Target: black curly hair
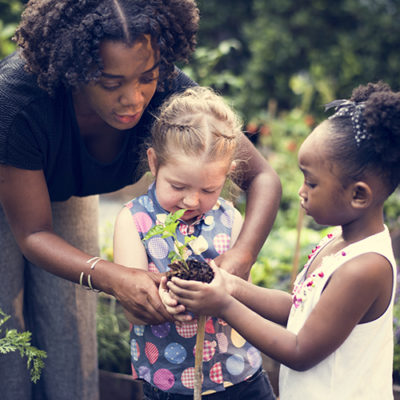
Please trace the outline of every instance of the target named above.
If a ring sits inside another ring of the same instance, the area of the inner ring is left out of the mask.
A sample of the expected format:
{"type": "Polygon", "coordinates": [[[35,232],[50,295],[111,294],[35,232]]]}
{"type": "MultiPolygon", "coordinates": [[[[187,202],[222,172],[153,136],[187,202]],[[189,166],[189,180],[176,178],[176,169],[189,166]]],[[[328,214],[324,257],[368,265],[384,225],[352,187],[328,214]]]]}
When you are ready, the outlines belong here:
{"type": "Polygon", "coordinates": [[[136,39],[145,34],[151,34],[153,43],[160,52],[160,69],[159,88],[165,82],[170,81],[174,74],[174,63],[178,61],[187,62],[190,55],[195,49],[199,18],[199,11],[194,0],[30,0],[23,13],[14,37],[17,44],[22,50],[22,54],[27,64],[27,70],[37,75],[38,85],[52,95],[59,84],[69,88],[98,79],[103,68],[99,50],[102,40],[122,41],[131,46],[136,39]]]}
{"type": "Polygon", "coordinates": [[[342,169],[351,182],[361,179],[365,173],[373,172],[377,174],[387,183],[388,195],[394,191],[400,182],[400,93],[392,91],[388,85],[382,82],[377,82],[354,88],[350,100],[356,103],[363,103],[365,107],[362,112],[363,121],[368,137],[357,143],[350,115],[340,115],[336,114],[327,121],[329,125],[330,155],[334,160],[340,162],[342,169]]]}

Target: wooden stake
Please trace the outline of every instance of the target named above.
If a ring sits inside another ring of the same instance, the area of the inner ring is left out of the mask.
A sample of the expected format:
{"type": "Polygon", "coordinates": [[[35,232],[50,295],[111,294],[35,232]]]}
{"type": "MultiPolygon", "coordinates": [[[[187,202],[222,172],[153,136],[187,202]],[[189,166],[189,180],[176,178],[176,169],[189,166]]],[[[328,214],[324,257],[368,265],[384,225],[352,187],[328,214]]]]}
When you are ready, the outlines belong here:
{"type": "Polygon", "coordinates": [[[198,316],[197,334],[196,341],[195,364],[195,372],[194,395],[194,400],[200,400],[202,396],[201,397],[202,389],[202,376],[203,356],[203,352],[205,332],[205,328],[206,316],[198,316]]]}

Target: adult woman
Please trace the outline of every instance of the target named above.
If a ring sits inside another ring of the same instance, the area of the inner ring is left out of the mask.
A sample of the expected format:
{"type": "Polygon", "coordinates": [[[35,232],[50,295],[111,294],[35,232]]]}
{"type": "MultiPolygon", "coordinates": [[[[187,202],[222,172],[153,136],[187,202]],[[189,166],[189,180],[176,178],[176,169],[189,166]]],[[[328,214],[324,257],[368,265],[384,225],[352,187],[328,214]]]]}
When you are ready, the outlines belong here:
{"type": "MultiPolygon", "coordinates": [[[[95,239],[96,214],[92,212],[96,199],[87,196],[116,190],[136,181],[141,146],[152,120],[152,113],[169,94],[195,84],[174,68],[174,62],[186,60],[194,49],[198,20],[198,11],[194,0],[104,0],[100,1],[52,0],[34,0],[29,2],[16,33],[17,42],[23,50],[2,61],[0,67],[0,106],[3,110],[0,121],[0,202],[5,215],[0,225],[2,246],[0,269],[2,276],[0,299],[3,310],[13,315],[12,326],[19,327],[26,325],[33,333],[34,343],[48,352],[45,370],[39,384],[34,387],[34,397],[54,399],[97,399],[96,348],[94,323],[95,303],[91,295],[70,282],[80,282],[113,295],[126,307],[150,323],[159,323],[168,318],[157,294],[158,276],[93,258],[97,251],[95,240],[87,239],[90,231],[95,239]]],[[[250,170],[243,184],[249,195],[248,207],[249,213],[237,245],[219,261],[221,267],[245,276],[273,223],[280,195],[279,179],[246,140],[243,145],[250,170]]],[[[1,380],[7,381],[8,393],[2,392],[6,399],[29,399],[30,386],[24,376],[24,362],[17,367],[18,359],[6,358],[6,365],[0,365],[1,380]]]]}

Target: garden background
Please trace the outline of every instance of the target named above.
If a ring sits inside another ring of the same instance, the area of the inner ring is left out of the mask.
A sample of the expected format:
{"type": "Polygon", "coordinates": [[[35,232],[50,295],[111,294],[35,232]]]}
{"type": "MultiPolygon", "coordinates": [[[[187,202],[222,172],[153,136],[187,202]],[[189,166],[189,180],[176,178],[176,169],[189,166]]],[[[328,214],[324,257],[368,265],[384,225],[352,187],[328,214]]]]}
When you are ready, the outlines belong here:
{"type": "MultiPolygon", "coordinates": [[[[352,89],[360,84],[382,80],[391,85],[394,90],[400,90],[400,0],[246,0],[231,0],[227,3],[216,0],[198,0],[201,17],[197,49],[188,65],[179,66],[199,84],[213,87],[224,95],[242,116],[246,132],[257,147],[279,174],[283,187],[283,195],[277,219],[252,271],[252,278],[256,284],[288,290],[294,273],[306,262],[308,252],[326,231],[325,227],[317,225],[301,213],[297,192],[302,180],[297,164],[296,156],[299,145],[316,124],[324,118],[322,105],[336,98],[349,98],[352,89]],[[299,244],[300,252],[295,256],[299,244]]],[[[129,359],[128,326],[116,303],[108,298],[100,298],[98,314],[99,361],[100,368],[119,372],[129,372],[129,359]]],[[[0,0],[0,59],[15,50],[11,39],[25,2],[20,0],[0,0]]],[[[400,245],[400,196],[398,191],[388,199],[385,209],[386,221],[391,232],[398,257],[400,245]]],[[[100,224],[102,255],[111,259],[114,216],[100,224]]],[[[396,380],[400,375],[400,301],[396,305],[394,322],[396,337],[394,368],[396,380]]],[[[235,203],[240,210],[244,211],[244,199],[240,194],[235,203]]]]}

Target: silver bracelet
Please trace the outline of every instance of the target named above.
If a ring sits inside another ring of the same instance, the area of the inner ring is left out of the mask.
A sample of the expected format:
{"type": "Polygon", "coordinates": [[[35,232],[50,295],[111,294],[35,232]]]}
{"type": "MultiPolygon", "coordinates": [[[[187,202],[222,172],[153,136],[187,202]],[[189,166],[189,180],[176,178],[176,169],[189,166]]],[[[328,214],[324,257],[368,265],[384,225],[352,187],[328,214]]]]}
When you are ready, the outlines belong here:
{"type": "MultiPolygon", "coordinates": [[[[87,287],[83,285],[84,272],[81,272],[79,282],[80,286],[81,286],[88,290],[91,290],[97,293],[98,292],[100,292],[100,290],[94,288],[91,281],[91,277],[90,273],[88,274],[87,281],[87,287]]],[[[97,256],[95,256],[86,261],[87,264],[91,264],[90,266],[90,270],[94,270],[95,267],[98,262],[102,260],[102,258],[97,256]]]]}

